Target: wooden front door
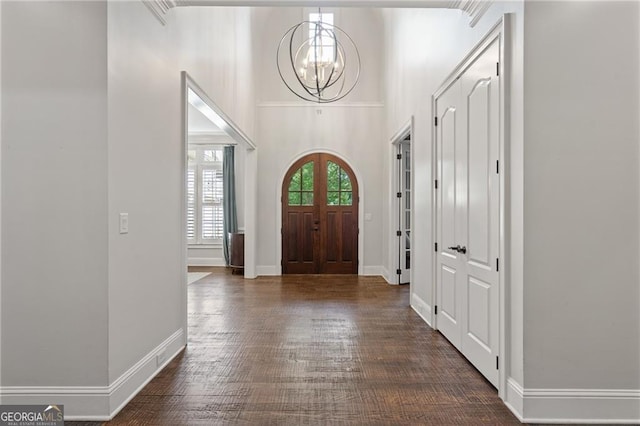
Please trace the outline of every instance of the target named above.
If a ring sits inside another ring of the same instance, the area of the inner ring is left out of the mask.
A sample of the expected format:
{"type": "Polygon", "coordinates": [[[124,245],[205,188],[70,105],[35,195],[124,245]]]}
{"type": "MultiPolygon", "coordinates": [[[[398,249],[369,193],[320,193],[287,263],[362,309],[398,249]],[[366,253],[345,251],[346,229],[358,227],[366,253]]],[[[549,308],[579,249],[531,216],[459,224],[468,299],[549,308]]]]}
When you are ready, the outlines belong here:
{"type": "Polygon", "coordinates": [[[314,153],[306,156],[294,163],[288,171],[283,182],[282,195],[282,274],[356,274],[358,270],[358,185],[352,170],[344,161],[330,154],[324,153],[314,153]]]}

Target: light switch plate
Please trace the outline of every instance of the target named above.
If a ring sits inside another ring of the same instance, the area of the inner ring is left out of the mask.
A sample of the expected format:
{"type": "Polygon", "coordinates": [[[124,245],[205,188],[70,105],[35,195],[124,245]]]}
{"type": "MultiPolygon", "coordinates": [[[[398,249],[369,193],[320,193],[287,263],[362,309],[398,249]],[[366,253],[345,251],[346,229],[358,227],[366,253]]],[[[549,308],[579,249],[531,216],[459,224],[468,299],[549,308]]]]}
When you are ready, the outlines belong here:
{"type": "Polygon", "coordinates": [[[365,221],[372,221],[372,213],[365,213],[364,217],[365,221]]]}
{"type": "Polygon", "coordinates": [[[127,234],[129,230],[129,222],[128,213],[120,213],[119,218],[119,230],[120,234],[127,234]]]}

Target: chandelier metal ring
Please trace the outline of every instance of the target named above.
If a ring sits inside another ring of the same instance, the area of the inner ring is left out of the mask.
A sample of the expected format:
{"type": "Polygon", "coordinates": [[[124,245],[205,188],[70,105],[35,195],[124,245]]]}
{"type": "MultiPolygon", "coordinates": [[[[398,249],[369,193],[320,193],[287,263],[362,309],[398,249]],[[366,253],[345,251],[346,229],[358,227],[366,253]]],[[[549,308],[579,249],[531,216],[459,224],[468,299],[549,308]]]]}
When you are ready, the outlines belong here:
{"type": "Polygon", "coordinates": [[[286,31],[279,43],[276,55],[277,66],[280,77],[287,88],[298,97],[307,101],[319,103],[328,103],[338,101],[348,95],[355,87],[360,77],[361,60],[358,50],[352,38],[342,29],[334,25],[317,21],[302,21],[286,31]],[[294,47],[294,41],[306,25],[315,27],[313,35],[305,39],[298,47],[294,47]],[[355,59],[355,71],[347,71],[347,49],[354,53],[355,59]],[[288,52],[288,61],[282,57],[288,52]],[[289,67],[283,66],[282,62],[287,63],[289,67]],[[287,43],[288,49],[284,48],[287,43]]]}

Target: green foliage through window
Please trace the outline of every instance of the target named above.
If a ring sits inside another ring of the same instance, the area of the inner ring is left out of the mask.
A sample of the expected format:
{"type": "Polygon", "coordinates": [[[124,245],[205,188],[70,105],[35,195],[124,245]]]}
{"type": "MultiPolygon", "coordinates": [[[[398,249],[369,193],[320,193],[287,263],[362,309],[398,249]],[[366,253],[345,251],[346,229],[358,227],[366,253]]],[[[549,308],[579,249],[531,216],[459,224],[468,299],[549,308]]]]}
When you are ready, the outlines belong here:
{"type": "Polygon", "coordinates": [[[314,173],[314,162],[311,161],[306,163],[293,173],[290,182],[288,190],[288,205],[293,206],[312,206],[314,203],[313,195],[314,173]]]}
{"type": "Polygon", "coordinates": [[[349,177],[345,170],[343,169],[337,164],[331,161],[327,161],[327,205],[338,205],[351,206],[353,202],[352,189],[352,185],[349,177]]]}

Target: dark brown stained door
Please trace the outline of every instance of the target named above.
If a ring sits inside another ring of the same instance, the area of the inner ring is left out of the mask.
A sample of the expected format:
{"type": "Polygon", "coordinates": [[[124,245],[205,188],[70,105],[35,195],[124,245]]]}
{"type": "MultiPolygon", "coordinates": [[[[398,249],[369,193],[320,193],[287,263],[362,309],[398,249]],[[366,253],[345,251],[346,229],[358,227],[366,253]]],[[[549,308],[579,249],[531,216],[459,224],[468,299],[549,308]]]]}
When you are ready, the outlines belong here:
{"type": "Polygon", "coordinates": [[[282,194],[282,273],[287,274],[312,274],[316,273],[337,274],[356,274],[358,269],[358,186],[353,172],[345,162],[331,154],[316,153],[305,156],[292,165],[284,178],[282,194]]]}

